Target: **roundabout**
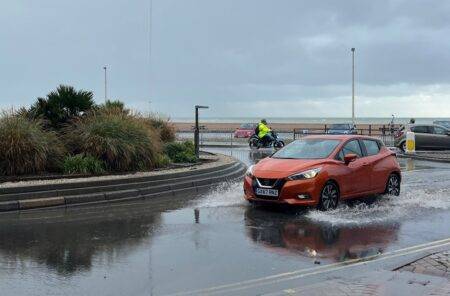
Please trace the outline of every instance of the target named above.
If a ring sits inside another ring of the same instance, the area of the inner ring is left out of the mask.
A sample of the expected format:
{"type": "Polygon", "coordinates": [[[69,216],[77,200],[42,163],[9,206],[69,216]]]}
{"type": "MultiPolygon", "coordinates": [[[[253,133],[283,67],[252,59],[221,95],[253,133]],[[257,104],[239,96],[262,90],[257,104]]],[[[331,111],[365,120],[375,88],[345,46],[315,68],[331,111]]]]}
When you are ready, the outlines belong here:
{"type": "MultiPolygon", "coordinates": [[[[418,295],[446,288],[447,278],[412,272],[401,268],[425,256],[449,249],[450,193],[450,167],[446,164],[416,160],[401,160],[400,164],[404,178],[402,193],[397,197],[375,197],[343,204],[331,211],[273,209],[249,205],[242,197],[242,182],[224,182],[210,190],[201,192],[187,190],[180,194],[145,199],[141,198],[112,203],[105,203],[9,212],[1,214],[0,273],[2,280],[2,295],[32,294],[65,295],[253,295],[258,294],[285,295],[289,290],[292,294],[305,295],[305,291],[323,291],[323,283],[333,283],[335,295],[341,295],[339,291],[354,291],[376,286],[375,296],[393,287],[411,295],[418,295]],[[416,282],[427,282],[425,286],[416,282]]],[[[266,155],[271,151],[251,151],[245,148],[231,149],[219,148],[211,152],[231,155],[248,166],[266,155]]]]}

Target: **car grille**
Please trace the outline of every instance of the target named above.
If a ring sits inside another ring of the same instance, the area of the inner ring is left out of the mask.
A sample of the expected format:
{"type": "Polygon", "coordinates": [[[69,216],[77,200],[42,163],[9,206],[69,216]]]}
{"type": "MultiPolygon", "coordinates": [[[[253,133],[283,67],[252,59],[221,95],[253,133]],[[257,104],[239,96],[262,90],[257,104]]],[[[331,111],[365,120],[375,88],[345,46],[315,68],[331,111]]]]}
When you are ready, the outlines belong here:
{"type": "Polygon", "coordinates": [[[280,193],[283,186],[284,186],[285,180],[283,179],[277,179],[257,178],[253,178],[252,186],[256,196],[258,198],[269,200],[278,200],[278,197],[265,196],[261,196],[256,194],[256,188],[259,188],[258,184],[257,179],[261,185],[265,186],[269,186],[273,189],[277,189],[279,193],[280,193]]]}
{"type": "Polygon", "coordinates": [[[279,179],[271,179],[261,178],[257,178],[260,184],[264,186],[268,186],[273,187],[274,185],[278,180],[279,179]]]}

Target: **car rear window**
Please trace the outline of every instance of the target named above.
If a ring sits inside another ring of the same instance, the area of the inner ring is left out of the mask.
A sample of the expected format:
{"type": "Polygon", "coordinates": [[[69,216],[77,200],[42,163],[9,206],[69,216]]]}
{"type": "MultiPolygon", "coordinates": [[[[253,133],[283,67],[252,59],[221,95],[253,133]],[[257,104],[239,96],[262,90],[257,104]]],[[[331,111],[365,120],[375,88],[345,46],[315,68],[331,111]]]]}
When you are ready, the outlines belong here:
{"type": "Polygon", "coordinates": [[[370,156],[378,154],[380,150],[379,144],[374,140],[363,140],[364,146],[366,147],[367,155],[370,156]]]}
{"type": "Polygon", "coordinates": [[[340,140],[323,139],[302,139],[293,142],[277,152],[273,154],[272,158],[285,159],[320,159],[328,157],[338,145],[340,142],[340,140]]]}

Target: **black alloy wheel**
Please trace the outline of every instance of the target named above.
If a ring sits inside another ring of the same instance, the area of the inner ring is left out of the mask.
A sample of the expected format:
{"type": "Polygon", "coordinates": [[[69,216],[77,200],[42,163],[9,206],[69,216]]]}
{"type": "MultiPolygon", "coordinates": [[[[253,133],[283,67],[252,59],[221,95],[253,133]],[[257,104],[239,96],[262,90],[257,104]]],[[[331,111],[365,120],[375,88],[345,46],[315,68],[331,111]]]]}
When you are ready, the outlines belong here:
{"type": "Polygon", "coordinates": [[[399,148],[401,148],[399,149],[403,152],[406,152],[406,141],[405,141],[401,143],[399,148]]]}
{"type": "Polygon", "coordinates": [[[323,211],[326,211],[334,209],[337,207],[339,199],[339,190],[337,186],[334,182],[327,182],[321,192],[321,194],[319,204],[319,209],[323,211]]]}
{"type": "Polygon", "coordinates": [[[389,177],[387,182],[385,194],[389,195],[398,196],[400,195],[400,179],[398,175],[396,174],[391,174],[389,177]]]}

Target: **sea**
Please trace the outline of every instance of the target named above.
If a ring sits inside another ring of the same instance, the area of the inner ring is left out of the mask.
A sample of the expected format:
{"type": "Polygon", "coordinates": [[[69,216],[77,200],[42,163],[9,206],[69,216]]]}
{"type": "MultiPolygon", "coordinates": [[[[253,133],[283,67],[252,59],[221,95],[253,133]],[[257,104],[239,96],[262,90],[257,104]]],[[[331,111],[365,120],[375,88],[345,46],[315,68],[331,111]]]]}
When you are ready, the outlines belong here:
{"type": "MultiPolygon", "coordinates": [[[[274,123],[293,123],[316,124],[352,123],[352,119],[343,117],[268,117],[264,118],[269,122],[274,123]]],[[[262,118],[250,117],[205,117],[200,118],[201,121],[207,123],[252,123],[259,122],[262,118]]],[[[357,117],[355,120],[356,124],[389,124],[393,118],[388,117],[357,117]]],[[[418,118],[414,118],[416,123],[421,124],[431,124],[435,121],[450,121],[450,118],[428,118],[420,117],[418,118]]],[[[171,119],[174,122],[194,122],[194,117],[176,117],[171,119]]],[[[411,118],[401,117],[397,118],[394,118],[394,124],[405,124],[409,122],[411,118]]]]}

